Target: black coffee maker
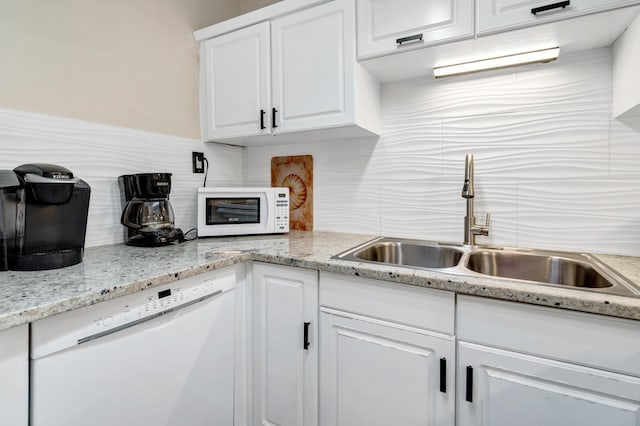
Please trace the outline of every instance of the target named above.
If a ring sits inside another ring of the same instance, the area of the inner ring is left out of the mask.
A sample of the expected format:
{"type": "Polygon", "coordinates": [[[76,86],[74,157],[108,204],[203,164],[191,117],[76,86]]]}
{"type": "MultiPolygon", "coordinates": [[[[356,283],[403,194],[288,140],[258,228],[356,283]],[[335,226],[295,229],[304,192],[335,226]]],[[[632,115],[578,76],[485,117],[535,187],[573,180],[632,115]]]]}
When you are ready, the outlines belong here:
{"type": "Polygon", "coordinates": [[[70,170],[57,165],[39,163],[22,165],[12,170],[0,170],[0,270],[41,270],[59,268],[76,264],[82,261],[85,239],[90,193],[90,188],[88,184],[74,176],[70,170]]]}
{"type": "Polygon", "coordinates": [[[123,201],[123,211],[120,222],[126,227],[125,236],[125,244],[129,245],[150,247],[166,245],[175,242],[184,242],[184,235],[181,230],[175,227],[174,213],[168,197],[171,190],[171,173],[141,173],[143,174],[123,175],[118,178],[123,201]]]}

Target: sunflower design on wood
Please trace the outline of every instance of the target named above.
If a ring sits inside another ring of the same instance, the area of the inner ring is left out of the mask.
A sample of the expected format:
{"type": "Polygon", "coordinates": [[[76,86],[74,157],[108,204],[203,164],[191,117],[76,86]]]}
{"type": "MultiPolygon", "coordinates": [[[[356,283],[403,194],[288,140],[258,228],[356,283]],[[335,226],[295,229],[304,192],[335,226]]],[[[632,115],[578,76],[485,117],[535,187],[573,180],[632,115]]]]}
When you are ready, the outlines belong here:
{"type": "Polygon", "coordinates": [[[298,156],[273,157],[271,161],[271,185],[274,187],[288,187],[290,191],[290,230],[313,230],[313,159],[311,155],[298,156]]]}

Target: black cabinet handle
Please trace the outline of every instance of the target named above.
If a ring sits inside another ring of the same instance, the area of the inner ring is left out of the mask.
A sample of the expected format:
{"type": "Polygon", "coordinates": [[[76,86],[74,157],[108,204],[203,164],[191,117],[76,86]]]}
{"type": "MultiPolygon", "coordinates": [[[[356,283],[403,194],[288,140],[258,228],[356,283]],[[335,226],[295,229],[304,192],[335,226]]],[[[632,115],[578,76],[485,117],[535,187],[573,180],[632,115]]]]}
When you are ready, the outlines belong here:
{"type": "Polygon", "coordinates": [[[559,8],[563,8],[563,9],[570,5],[570,0],[566,0],[564,1],[555,3],[547,5],[534,8],[531,9],[531,13],[535,16],[537,13],[559,8]]]}
{"type": "Polygon", "coordinates": [[[272,108],[272,128],[276,128],[278,127],[276,123],[276,113],[279,111],[275,108],[276,107],[272,108]]]}
{"type": "Polygon", "coordinates": [[[473,367],[471,366],[467,366],[466,369],[466,393],[465,397],[466,401],[472,403],[473,401],[473,367]]]}
{"type": "Polygon", "coordinates": [[[260,129],[262,130],[266,128],[265,123],[264,125],[264,120],[266,112],[265,110],[261,109],[260,112],[260,129]]]}
{"type": "Polygon", "coordinates": [[[396,43],[400,46],[405,43],[412,42],[421,42],[423,39],[423,34],[417,34],[415,35],[409,36],[401,38],[396,39],[396,43]]]}
{"type": "Polygon", "coordinates": [[[446,358],[440,358],[440,392],[445,393],[446,393],[446,358]]]}
{"type": "Polygon", "coordinates": [[[309,328],[311,323],[309,322],[304,322],[304,329],[303,348],[304,350],[308,350],[309,346],[310,346],[309,337],[309,328]]]}

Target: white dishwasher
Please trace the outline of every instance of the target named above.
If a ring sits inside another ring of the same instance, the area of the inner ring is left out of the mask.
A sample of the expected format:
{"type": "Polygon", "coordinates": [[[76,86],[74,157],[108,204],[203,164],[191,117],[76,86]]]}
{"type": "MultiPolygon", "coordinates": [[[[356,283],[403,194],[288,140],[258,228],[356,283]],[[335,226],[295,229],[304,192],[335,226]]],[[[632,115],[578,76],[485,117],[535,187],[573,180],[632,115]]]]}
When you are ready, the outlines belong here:
{"type": "Polygon", "coordinates": [[[31,385],[31,426],[233,426],[235,322],[235,267],[230,267],[177,281],[35,322],[32,326],[31,385]]]}

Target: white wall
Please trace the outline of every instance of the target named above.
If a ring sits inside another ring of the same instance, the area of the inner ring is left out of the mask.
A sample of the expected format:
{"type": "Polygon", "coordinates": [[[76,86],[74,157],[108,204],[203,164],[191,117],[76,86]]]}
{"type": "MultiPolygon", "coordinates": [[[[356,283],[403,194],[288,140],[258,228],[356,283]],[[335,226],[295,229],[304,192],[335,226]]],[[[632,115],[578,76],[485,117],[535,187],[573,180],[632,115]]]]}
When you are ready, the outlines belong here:
{"type": "Polygon", "coordinates": [[[611,48],[605,48],[561,56],[556,62],[435,81],[431,78],[384,85],[382,95],[382,135],[379,140],[371,139],[276,145],[247,148],[247,183],[269,184],[270,157],[280,155],[312,154],[314,158],[315,229],[368,233],[461,242],[465,202],[461,197],[465,154],[469,152],[475,155],[476,185],[476,214],[481,222],[486,211],[492,214],[491,236],[478,238],[478,242],[513,246],[552,248],[635,255],[640,255],[640,136],[612,118],[611,48]]]}
{"type": "Polygon", "coordinates": [[[176,217],[176,225],[184,231],[196,226],[196,188],[202,186],[204,174],[191,174],[191,151],[205,152],[210,164],[207,185],[220,185],[237,184],[243,180],[243,148],[222,145],[206,144],[197,140],[183,138],[82,121],[4,109],[0,109],[0,169],[12,169],[21,164],[42,162],[65,166],[91,186],[91,193],[86,242],[86,247],[123,242],[125,228],[119,223],[122,210],[117,177],[123,174],[154,172],[173,172],[172,181],[171,201],[176,217]]]}

